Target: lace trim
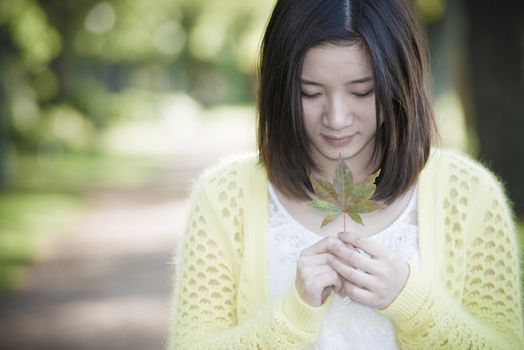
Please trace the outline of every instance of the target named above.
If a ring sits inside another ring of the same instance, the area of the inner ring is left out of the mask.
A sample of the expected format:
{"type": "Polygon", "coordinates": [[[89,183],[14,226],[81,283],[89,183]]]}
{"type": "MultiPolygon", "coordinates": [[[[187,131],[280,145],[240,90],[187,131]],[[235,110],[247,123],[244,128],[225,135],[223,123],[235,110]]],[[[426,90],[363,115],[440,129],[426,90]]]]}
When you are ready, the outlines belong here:
{"type": "MultiPolygon", "coordinates": [[[[278,210],[274,209],[270,210],[269,216],[272,217],[276,210],[283,213],[285,217],[278,218],[278,222],[272,221],[271,224],[276,224],[277,227],[279,222],[280,224],[287,223],[288,220],[298,227],[303,231],[315,236],[322,236],[310,230],[304,226],[293,217],[285,208],[280,201],[272,184],[269,180],[268,183],[268,189],[272,202],[277,206],[278,210]]],[[[387,231],[391,230],[391,227],[396,226],[400,222],[404,222],[405,216],[410,215],[408,223],[416,225],[416,211],[412,211],[415,209],[417,186],[416,188],[416,184],[413,190],[409,201],[407,205],[399,216],[390,224],[382,230],[369,236],[371,237],[379,235],[387,231]]]]}

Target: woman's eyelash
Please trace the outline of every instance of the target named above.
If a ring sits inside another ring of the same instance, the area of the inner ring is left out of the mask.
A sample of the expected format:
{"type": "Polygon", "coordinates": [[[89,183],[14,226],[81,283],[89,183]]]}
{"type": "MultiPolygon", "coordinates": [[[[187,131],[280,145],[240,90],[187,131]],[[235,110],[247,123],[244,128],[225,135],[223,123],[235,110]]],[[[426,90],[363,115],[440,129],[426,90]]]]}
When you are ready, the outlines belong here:
{"type": "Polygon", "coordinates": [[[354,93],[355,96],[360,97],[365,97],[369,95],[373,92],[374,92],[374,88],[373,88],[368,91],[363,93],[354,93]]]}
{"type": "Polygon", "coordinates": [[[316,93],[318,94],[307,94],[303,92],[301,94],[303,98],[310,99],[312,99],[319,96],[321,94],[316,93]]]}
{"type": "MultiPolygon", "coordinates": [[[[368,91],[363,93],[353,93],[355,96],[360,97],[366,97],[370,95],[370,94],[374,92],[374,88],[373,88],[368,91]]],[[[321,95],[319,93],[313,94],[307,94],[303,92],[301,94],[303,98],[309,99],[313,99],[319,96],[321,95]]]]}

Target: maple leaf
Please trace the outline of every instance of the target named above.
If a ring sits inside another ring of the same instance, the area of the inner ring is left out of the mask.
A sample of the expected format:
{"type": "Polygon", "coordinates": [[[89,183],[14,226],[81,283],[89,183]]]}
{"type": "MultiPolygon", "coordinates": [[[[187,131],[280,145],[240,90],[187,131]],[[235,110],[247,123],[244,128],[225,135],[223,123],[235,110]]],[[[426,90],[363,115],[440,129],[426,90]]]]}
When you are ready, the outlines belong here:
{"type": "MultiPolygon", "coordinates": [[[[319,198],[307,204],[327,214],[321,224],[321,228],[326,225],[332,222],[340,215],[344,213],[348,215],[352,220],[360,224],[364,224],[360,215],[371,212],[375,209],[385,207],[380,203],[371,199],[371,198],[376,189],[375,180],[380,175],[380,170],[369,176],[363,181],[355,184],[350,170],[342,159],[341,155],[339,155],[339,162],[335,173],[335,177],[332,183],[320,178],[312,177],[311,181],[314,193],[319,198]]],[[[344,232],[345,230],[345,217],[344,215],[344,232]]]]}

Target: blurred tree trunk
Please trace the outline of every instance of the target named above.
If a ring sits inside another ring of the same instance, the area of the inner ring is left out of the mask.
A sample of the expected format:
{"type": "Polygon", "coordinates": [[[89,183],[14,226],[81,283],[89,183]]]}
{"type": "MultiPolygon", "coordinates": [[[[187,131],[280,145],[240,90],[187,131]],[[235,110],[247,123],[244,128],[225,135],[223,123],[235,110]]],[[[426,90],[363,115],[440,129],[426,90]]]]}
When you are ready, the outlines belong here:
{"type": "Polygon", "coordinates": [[[498,2],[482,0],[465,0],[465,12],[469,18],[469,25],[466,30],[466,43],[468,52],[469,72],[471,87],[471,109],[475,116],[480,145],[480,159],[489,165],[503,180],[514,204],[514,208],[519,218],[524,218],[524,145],[522,139],[524,128],[524,12],[524,0],[514,0],[498,2]]]}
{"type": "Polygon", "coordinates": [[[8,149],[9,145],[8,130],[8,122],[9,118],[8,114],[7,95],[7,76],[8,54],[9,50],[8,46],[7,33],[5,27],[0,27],[0,106],[0,188],[8,183],[8,149]]]}
{"type": "MultiPolygon", "coordinates": [[[[8,148],[9,144],[8,142],[7,121],[7,117],[6,98],[5,93],[4,84],[2,81],[0,84],[0,187],[6,185],[8,181],[8,148]]],[[[2,59],[0,59],[0,75],[5,77],[4,72],[2,59]]]]}

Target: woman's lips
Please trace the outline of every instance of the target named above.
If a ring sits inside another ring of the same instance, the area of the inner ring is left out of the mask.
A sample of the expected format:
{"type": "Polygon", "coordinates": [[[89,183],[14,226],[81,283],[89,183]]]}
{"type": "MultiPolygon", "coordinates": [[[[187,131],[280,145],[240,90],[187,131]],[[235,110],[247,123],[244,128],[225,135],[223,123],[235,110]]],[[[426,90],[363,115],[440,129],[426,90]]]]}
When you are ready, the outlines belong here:
{"type": "Polygon", "coordinates": [[[350,143],[353,138],[354,135],[347,136],[339,138],[340,137],[333,137],[322,135],[325,141],[334,147],[341,147],[346,146],[350,143]]]}

